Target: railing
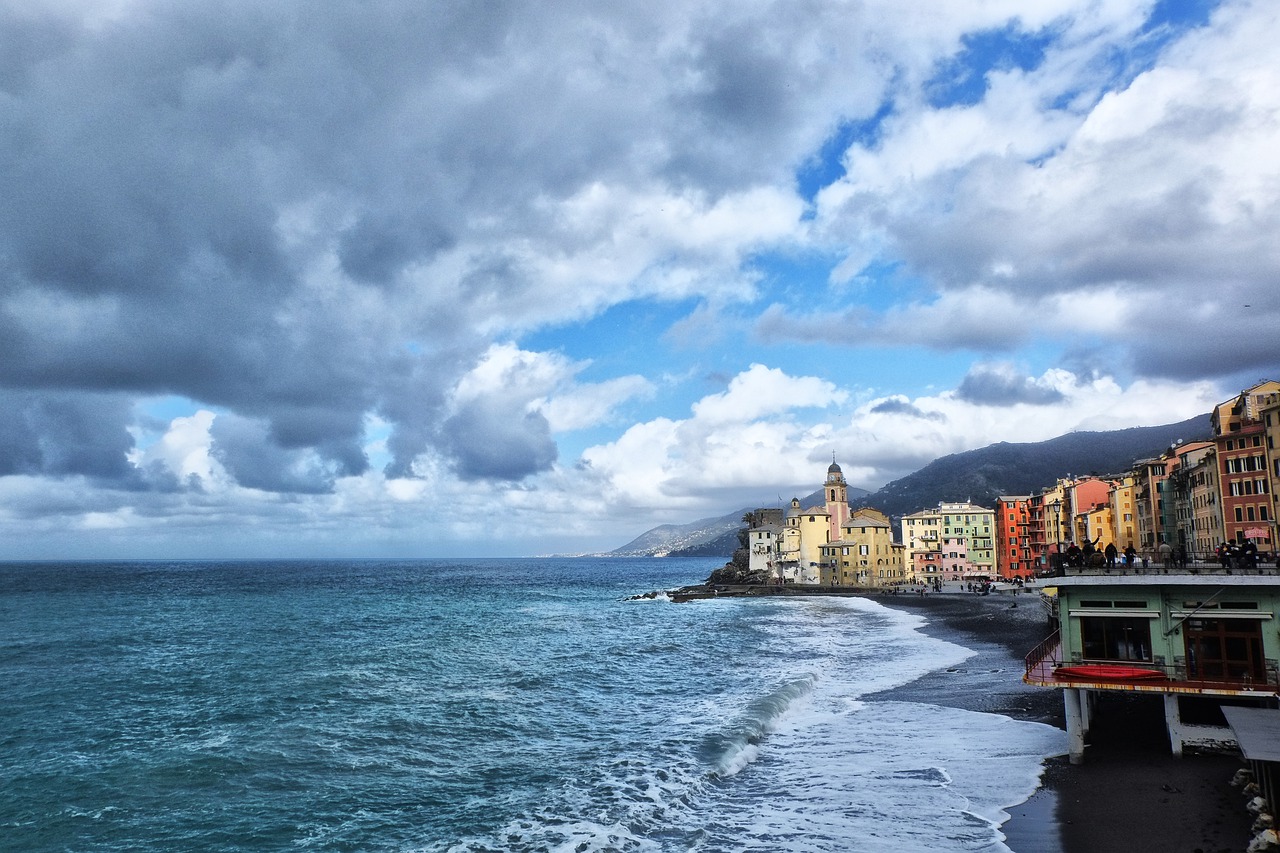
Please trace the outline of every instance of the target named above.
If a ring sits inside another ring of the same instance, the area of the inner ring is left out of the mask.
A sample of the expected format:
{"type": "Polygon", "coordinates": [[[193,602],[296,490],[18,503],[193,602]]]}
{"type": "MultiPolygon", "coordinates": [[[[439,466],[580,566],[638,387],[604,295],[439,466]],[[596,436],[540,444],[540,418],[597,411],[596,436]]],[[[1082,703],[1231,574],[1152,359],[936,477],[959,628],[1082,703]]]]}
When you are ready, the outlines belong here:
{"type": "Polygon", "coordinates": [[[1153,681],[1135,682],[1123,677],[1058,675],[1058,669],[1065,664],[1059,657],[1061,649],[1060,633],[1056,631],[1025,656],[1025,679],[1033,683],[1067,685],[1079,681],[1110,682],[1145,685],[1158,690],[1176,692],[1207,691],[1261,691],[1280,695],[1280,665],[1263,666],[1260,673],[1225,672],[1219,675],[1201,672],[1189,672],[1185,664],[1169,664],[1144,661],[1084,660],[1072,665],[1078,666],[1091,664],[1131,666],[1163,673],[1163,678],[1156,677],[1153,681]]]}
{"type": "MultiPolygon", "coordinates": [[[[1117,558],[1114,565],[1109,566],[1098,551],[1089,558],[1085,558],[1074,566],[1065,554],[1061,558],[1062,570],[1054,574],[1065,575],[1133,574],[1184,574],[1225,575],[1239,574],[1246,575],[1280,575],[1280,567],[1274,558],[1256,559],[1245,557],[1233,557],[1224,562],[1212,554],[1194,554],[1181,559],[1173,558],[1162,560],[1147,556],[1145,560],[1139,556],[1132,564],[1126,562],[1121,555],[1117,558]]],[[[1051,558],[1059,556],[1054,553],[1051,558]]]]}
{"type": "Polygon", "coordinates": [[[1056,652],[1061,649],[1060,631],[1055,630],[1052,634],[1035,647],[1025,658],[1026,674],[1029,675],[1049,658],[1049,663],[1054,666],[1060,665],[1061,661],[1057,659],[1056,652]]]}

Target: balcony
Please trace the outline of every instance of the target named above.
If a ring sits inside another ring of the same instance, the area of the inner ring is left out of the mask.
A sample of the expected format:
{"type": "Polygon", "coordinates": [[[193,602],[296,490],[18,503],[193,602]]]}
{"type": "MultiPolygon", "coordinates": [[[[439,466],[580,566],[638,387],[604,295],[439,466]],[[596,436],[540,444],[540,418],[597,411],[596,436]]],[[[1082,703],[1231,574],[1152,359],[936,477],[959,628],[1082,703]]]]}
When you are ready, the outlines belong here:
{"type": "Polygon", "coordinates": [[[1035,686],[1062,688],[1079,688],[1138,692],[1237,695],[1280,694],[1280,668],[1275,665],[1264,667],[1260,677],[1241,672],[1205,673],[1187,673],[1185,665],[1171,665],[1140,661],[1084,661],[1078,664],[1066,665],[1062,662],[1060,635],[1055,631],[1025,657],[1024,683],[1035,686]]]}

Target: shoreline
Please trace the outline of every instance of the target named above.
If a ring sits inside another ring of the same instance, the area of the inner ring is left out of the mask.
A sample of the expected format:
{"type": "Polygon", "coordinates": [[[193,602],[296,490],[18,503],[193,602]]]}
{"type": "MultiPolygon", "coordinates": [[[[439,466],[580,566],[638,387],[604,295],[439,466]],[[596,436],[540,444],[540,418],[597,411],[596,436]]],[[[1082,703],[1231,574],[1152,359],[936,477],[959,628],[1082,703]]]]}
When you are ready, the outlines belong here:
{"type": "MultiPolygon", "coordinates": [[[[1004,808],[1010,816],[1000,829],[1013,853],[1130,853],[1135,850],[1174,850],[1195,853],[1239,853],[1252,841],[1252,817],[1245,808],[1245,798],[1228,783],[1245,762],[1238,756],[1188,752],[1183,758],[1172,757],[1165,732],[1162,703],[1156,698],[1106,694],[1101,696],[1083,765],[1069,765],[1065,755],[1046,759],[1039,787],[1025,802],[1004,808]]],[[[929,619],[922,632],[975,650],[977,663],[994,668],[1001,659],[1017,668],[1012,677],[993,685],[990,693],[977,698],[945,690],[943,673],[931,673],[914,683],[879,695],[928,695],[935,704],[997,713],[1065,728],[1062,691],[1022,684],[1023,656],[1050,633],[1047,613],[1036,594],[978,596],[961,592],[925,595],[870,596],[890,608],[919,613],[929,619]]]]}
{"type": "MultiPolygon", "coordinates": [[[[1164,727],[1162,702],[1156,697],[1102,694],[1082,765],[1070,765],[1065,755],[1047,758],[1037,789],[1024,802],[1004,807],[1009,817],[999,829],[1012,853],[1131,853],[1135,850],[1166,850],[1193,853],[1240,853],[1252,839],[1252,817],[1245,808],[1245,798],[1228,783],[1245,762],[1240,756],[1189,752],[1182,758],[1172,757],[1164,727]]],[[[969,648],[976,654],[964,666],[991,672],[996,680],[980,690],[956,688],[958,680],[946,671],[936,671],[900,687],[867,696],[929,703],[1048,724],[1066,729],[1062,693],[1057,689],[1029,686],[1021,681],[1025,655],[1053,631],[1048,612],[1037,593],[976,595],[952,588],[943,592],[888,594],[875,590],[782,587],[708,586],[704,584],[668,591],[671,601],[680,602],[723,596],[855,596],[873,599],[886,607],[925,616],[922,633],[969,648]]]]}

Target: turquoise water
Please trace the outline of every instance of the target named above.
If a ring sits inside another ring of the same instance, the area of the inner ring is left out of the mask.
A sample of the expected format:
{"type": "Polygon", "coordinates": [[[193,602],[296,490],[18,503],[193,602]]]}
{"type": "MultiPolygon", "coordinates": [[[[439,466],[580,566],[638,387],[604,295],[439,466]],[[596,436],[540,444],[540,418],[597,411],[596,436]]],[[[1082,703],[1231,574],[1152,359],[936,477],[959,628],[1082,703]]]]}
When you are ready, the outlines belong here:
{"type": "Polygon", "coordinates": [[[533,560],[0,564],[0,849],[18,851],[196,850],[453,851],[1000,850],[1002,810],[1032,793],[1043,755],[1060,752],[1062,733],[1050,727],[918,703],[867,700],[864,696],[966,658],[966,649],[919,634],[920,618],[857,599],[666,601],[626,601],[629,594],[677,586],[706,576],[719,560],[533,560]]]}

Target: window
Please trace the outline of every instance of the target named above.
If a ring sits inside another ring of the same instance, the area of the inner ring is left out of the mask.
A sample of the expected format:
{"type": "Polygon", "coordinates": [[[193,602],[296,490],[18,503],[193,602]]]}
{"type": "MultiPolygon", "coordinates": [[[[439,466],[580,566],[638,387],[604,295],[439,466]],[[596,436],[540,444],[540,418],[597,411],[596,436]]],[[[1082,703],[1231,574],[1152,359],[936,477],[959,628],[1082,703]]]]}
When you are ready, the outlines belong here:
{"type": "Polygon", "coordinates": [[[1082,649],[1084,657],[1091,660],[1151,661],[1150,621],[1146,618],[1099,616],[1081,617],[1081,631],[1082,649]]]}
{"type": "Polygon", "coordinates": [[[1194,679],[1230,681],[1260,679],[1265,677],[1261,630],[1261,625],[1257,621],[1240,619],[1189,619],[1184,628],[1188,675],[1194,679]]]}

